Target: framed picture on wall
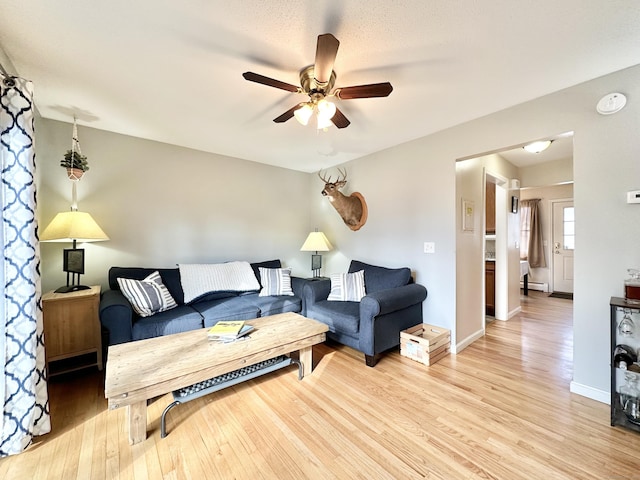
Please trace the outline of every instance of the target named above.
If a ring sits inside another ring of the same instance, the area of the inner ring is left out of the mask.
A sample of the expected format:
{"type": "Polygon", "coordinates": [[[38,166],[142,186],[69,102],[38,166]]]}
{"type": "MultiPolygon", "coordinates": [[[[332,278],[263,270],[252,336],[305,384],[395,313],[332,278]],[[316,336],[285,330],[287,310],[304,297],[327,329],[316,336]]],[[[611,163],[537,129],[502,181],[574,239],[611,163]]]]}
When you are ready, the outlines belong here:
{"type": "Polygon", "coordinates": [[[511,213],[516,213],[518,212],[519,204],[519,198],[515,196],[512,196],[511,199],[511,213]]]}
{"type": "Polygon", "coordinates": [[[470,200],[466,200],[462,199],[462,230],[472,232],[474,231],[474,227],[475,213],[474,202],[470,200]]]}

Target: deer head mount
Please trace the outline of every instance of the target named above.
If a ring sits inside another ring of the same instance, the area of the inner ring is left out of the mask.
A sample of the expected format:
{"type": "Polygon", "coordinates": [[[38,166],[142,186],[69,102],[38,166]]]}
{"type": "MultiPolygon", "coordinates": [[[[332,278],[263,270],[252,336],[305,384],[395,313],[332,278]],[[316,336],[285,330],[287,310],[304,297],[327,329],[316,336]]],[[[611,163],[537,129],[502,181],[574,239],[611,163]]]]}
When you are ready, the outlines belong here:
{"type": "Polygon", "coordinates": [[[338,169],[340,175],[335,182],[331,182],[331,177],[326,178],[318,171],[318,176],[325,184],[321,193],[328,198],[332,205],[340,215],[344,222],[351,230],[356,231],[360,229],[366,222],[367,218],[367,206],[364,197],[358,192],[353,192],[350,196],[346,196],[339,191],[347,182],[346,180],[347,176],[346,171],[338,169]]]}

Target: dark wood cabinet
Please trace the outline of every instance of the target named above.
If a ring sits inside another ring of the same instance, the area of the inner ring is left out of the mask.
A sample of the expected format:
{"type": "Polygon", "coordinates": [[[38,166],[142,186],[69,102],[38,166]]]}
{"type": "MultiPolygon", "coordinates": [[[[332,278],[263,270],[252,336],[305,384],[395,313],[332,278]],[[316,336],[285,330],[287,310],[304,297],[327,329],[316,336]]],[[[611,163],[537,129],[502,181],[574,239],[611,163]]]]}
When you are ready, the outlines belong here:
{"type": "Polygon", "coordinates": [[[46,365],[49,376],[97,365],[98,369],[102,371],[103,365],[101,335],[101,326],[98,315],[101,287],[95,285],[89,289],[68,293],[47,292],[42,297],[42,302],[46,365]]]}
{"type": "Polygon", "coordinates": [[[486,315],[495,316],[495,261],[485,261],[485,306],[486,315]]]}
{"type": "Polygon", "coordinates": [[[486,229],[486,234],[490,234],[492,235],[496,233],[496,187],[495,183],[487,182],[486,185],[485,217],[486,229]]]}

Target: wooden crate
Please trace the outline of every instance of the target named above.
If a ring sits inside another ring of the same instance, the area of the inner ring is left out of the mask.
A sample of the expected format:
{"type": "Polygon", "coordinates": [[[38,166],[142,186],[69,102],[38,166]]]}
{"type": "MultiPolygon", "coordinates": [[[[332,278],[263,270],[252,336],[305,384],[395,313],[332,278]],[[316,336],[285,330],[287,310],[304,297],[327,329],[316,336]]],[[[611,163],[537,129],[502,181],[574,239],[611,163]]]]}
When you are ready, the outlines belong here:
{"type": "Polygon", "coordinates": [[[450,350],[450,330],[428,324],[420,324],[400,332],[401,350],[401,355],[405,356],[422,363],[428,366],[433,364],[448,354],[450,350]]]}

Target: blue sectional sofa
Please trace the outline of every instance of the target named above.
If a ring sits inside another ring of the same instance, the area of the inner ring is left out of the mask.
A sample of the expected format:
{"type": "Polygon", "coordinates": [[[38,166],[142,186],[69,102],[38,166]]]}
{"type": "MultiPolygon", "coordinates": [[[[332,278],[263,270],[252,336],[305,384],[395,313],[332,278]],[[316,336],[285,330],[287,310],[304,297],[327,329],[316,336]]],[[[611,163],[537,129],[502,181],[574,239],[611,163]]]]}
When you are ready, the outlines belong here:
{"type": "Polygon", "coordinates": [[[392,269],[368,264],[353,260],[350,265],[348,273],[364,271],[364,286],[367,294],[358,301],[331,301],[332,283],[330,279],[306,282],[303,287],[303,300],[306,316],[324,323],[329,327],[328,338],[351,347],[364,353],[367,366],[374,367],[382,352],[398,346],[400,342],[400,332],[423,322],[422,304],[428,295],[425,286],[414,283],[409,268],[392,269]]]}
{"type": "MultiPolygon", "coordinates": [[[[215,291],[209,292],[185,304],[179,268],[159,268],[111,267],[109,271],[109,289],[102,294],[99,309],[99,316],[103,328],[108,334],[108,345],[112,345],[212,326],[220,320],[247,320],[287,312],[302,312],[302,289],[306,280],[291,276],[291,285],[294,295],[259,296],[259,290],[246,292],[215,291]],[[130,303],[120,290],[118,278],[140,280],[144,279],[155,271],[159,272],[163,283],[177,304],[174,308],[143,317],[136,314],[130,303]]],[[[280,259],[250,264],[260,285],[261,283],[259,268],[281,268],[280,259]]]]}

